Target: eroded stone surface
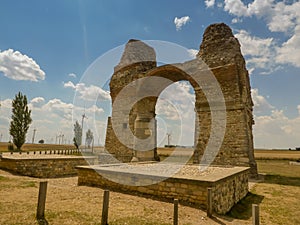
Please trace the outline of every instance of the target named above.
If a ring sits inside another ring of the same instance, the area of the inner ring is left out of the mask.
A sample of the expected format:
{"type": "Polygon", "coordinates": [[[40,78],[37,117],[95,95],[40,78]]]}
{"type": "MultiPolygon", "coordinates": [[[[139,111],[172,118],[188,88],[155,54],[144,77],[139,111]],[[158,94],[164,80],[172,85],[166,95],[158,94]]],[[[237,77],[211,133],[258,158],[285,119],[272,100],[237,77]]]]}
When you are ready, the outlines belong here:
{"type": "MultiPolygon", "coordinates": [[[[171,83],[183,80],[189,81],[195,90],[196,101],[195,106],[196,111],[195,132],[195,148],[193,158],[195,163],[199,163],[205,152],[211,133],[211,117],[213,110],[218,110],[218,105],[222,105],[222,102],[216,101],[212,103],[217,107],[212,108],[203,92],[197,83],[188,73],[196,72],[203,73],[211,72],[217,80],[221,88],[224,97],[226,108],[226,127],[224,139],[217,155],[213,160],[213,164],[221,165],[248,166],[251,168],[251,174],[255,176],[257,173],[256,163],[254,158],[252,128],[253,123],[253,118],[252,114],[253,106],[248,72],[245,66],[245,61],[241,53],[239,41],[233,36],[231,29],[224,23],[210,25],[205,31],[200,49],[196,59],[182,64],[166,65],[157,67],[155,60],[155,54],[154,49],[139,41],[129,41],[126,47],[120,63],[116,67],[110,83],[112,102],[114,103],[119,93],[124,87],[137,81],[141,81],[140,85],[132,89],[132,90],[124,100],[124,105],[127,105],[126,100],[134,97],[138,95],[142,88],[143,84],[140,78],[151,77],[163,77],[169,79],[171,83]]],[[[132,108],[130,112],[128,121],[124,123],[124,110],[113,106],[112,119],[116,120],[116,125],[122,130],[126,130],[130,129],[134,136],[143,139],[148,138],[156,146],[156,132],[155,109],[157,97],[147,97],[137,102],[132,108]]],[[[120,160],[126,162],[130,161],[133,156],[135,160],[144,161],[157,160],[156,147],[153,150],[144,152],[138,151],[134,151],[136,144],[135,138],[127,137],[125,132],[120,134],[125,136],[125,140],[122,144],[112,128],[111,118],[108,122],[106,141],[106,150],[114,155],[120,160]]],[[[148,89],[155,89],[157,92],[162,91],[170,84],[167,82],[154,86],[147,86],[148,89]]],[[[205,86],[208,92],[214,92],[214,87],[209,80],[204,80],[205,86]]]]}

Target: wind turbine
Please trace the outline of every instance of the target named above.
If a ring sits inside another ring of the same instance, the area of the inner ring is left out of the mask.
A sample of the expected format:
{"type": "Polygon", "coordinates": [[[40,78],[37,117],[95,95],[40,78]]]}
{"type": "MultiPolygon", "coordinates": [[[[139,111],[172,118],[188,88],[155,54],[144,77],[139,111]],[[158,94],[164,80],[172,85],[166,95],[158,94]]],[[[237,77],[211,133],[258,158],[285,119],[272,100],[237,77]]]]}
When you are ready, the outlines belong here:
{"type": "Polygon", "coordinates": [[[82,127],[81,125],[82,130],[81,143],[82,145],[83,141],[83,131],[84,119],[88,119],[85,113],[85,109],[84,107],[84,112],[82,116],[82,125],[81,123],[82,127]]]}

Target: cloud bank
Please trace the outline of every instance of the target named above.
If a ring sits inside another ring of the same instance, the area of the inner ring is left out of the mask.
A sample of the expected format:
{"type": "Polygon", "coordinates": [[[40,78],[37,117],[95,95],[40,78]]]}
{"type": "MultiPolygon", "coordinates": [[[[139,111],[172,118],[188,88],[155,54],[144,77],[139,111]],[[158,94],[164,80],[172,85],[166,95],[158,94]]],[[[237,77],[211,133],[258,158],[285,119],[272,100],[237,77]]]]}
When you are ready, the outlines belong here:
{"type": "Polygon", "coordinates": [[[225,0],[224,5],[224,10],[230,14],[239,18],[244,17],[252,17],[254,16],[265,21],[270,32],[282,32],[287,36],[287,40],[282,43],[275,43],[274,40],[270,40],[270,38],[265,39],[265,41],[270,42],[266,46],[267,49],[273,51],[275,56],[275,63],[280,64],[290,64],[296,67],[300,67],[300,1],[295,1],[291,2],[285,1],[263,0],[255,0],[247,5],[240,0],[225,0]],[[271,42],[273,42],[271,46],[271,42]]]}
{"type": "Polygon", "coordinates": [[[46,79],[45,78],[45,73],[35,61],[31,58],[26,55],[23,54],[18,51],[14,51],[13,49],[8,49],[8,50],[0,52],[0,71],[7,77],[14,80],[25,80],[37,82],[37,81],[46,79]]]}
{"type": "Polygon", "coordinates": [[[80,98],[87,101],[106,100],[110,100],[111,98],[109,92],[104,90],[103,89],[99,87],[94,85],[86,86],[87,85],[83,83],[79,83],[75,85],[73,82],[69,81],[66,83],[64,83],[64,87],[67,88],[71,88],[75,90],[76,94],[78,94],[80,98]]]}

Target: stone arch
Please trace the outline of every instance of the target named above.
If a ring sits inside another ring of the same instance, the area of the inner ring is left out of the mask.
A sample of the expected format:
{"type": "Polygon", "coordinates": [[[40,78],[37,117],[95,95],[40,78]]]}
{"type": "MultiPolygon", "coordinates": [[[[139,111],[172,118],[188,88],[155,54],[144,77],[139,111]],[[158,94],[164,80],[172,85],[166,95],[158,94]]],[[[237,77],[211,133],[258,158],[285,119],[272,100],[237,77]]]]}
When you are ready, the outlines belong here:
{"type": "Polygon", "coordinates": [[[156,146],[157,136],[156,138],[157,130],[157,126],[155,110],[158,98],[163,91],[170,85],[176,82],[181,81],[188,81],[192,86],[195,90],[199,90],[199,85],[195,82],[191,76],[177,66],[168,64],[158,67],[153,68],[145,73],[144,77],[145,77],[154,79],[149,82],[148,78],[144,83],[140,83],[137,89],[137,96],[139,92],[143,93],[147,92],[146,88],[149,88],[149,95],[155,95],[153,96],[144,98],[136,103],[135,108],[135,118],[134,131],[135,136],[142,139],[149,138],[151,133],[152,135],[153,151],[135,151],[134,154],[135,160],[140,161],[146,161],[157,160],[156,146]],[[165,78],[163,80],[158,78],[165,78]]]}
{"type": "MultiPolygon", "coordinates": [[[[144,92],[148,88],[153,89],[154,87],[157,96],[170,84],[181,80],[186,80],[190,82],[195,91],[196,100],[195,107],[197,114],[196,113],[195,136],[196,142],[193,158],[194,163],[199,163],[204,153],[210,135],[211,125],[211,110],[204,94],[201,89],[186,71],[194,70],[206,72],[208,68],[213,74],[220,85],[224,97],[226,108],[226,125],[225,136],[219,152],[212,163],[220,165],[247,166],[251,167],[251,174],[255,176],[257,174],[256,163],[254,158],[252,128],[253,122],[252,110],[253,106],[250,90],[249,76],[245,66],[245,62],[240,50],[240,46],[238,40],[234,37],[230,28],[226,25],[222,23],[210,25],[205,31],[200,49],[196,59],[181,64],[167,65],[157,67],[155,50],[141,41],[134,40],[130,40],[127,44],[120,62],[116,67],[110,83],[111,96],[113,104],[121,89],[133,82],[140,82],[138,86],[129,94],[128,99],[135,96],[138,96],[140,91],[144,92]],[[142,78],[148,78],[150,77],[160,77],[167,78],[169,81],[157,83],[157,85],[148,87],[141,82],[142,78]]],[[[109,118],[108,123],[105,147],[107,151],[113,154],[120,160],[126,162],[133,160],[141,161],[158,160],[156,149],[156,133],[155,108],[157,97],[147,97],[137,102],[132,108],[129,114],[128,124],[123,123],[124,111],[113,108],[113,118],[120,121],[117,125],[121,129],[130,129],[134,135],[140,139],[146,139],[150,137],[149,142],[152,147],[149,151],[134,151],[136,143],[134,137],[125,136],[122,143],[112,128],[111,119],[109,118]]],[[[206,82],[209,89],[209,81],[206,82]]]]}

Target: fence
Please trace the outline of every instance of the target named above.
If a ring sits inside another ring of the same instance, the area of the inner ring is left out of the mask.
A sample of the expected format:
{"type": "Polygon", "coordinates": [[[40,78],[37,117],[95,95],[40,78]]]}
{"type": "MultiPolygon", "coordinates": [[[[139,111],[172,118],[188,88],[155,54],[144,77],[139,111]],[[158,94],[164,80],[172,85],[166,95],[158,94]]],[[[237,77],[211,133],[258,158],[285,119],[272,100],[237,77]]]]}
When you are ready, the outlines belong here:
{"type": "MultiPolygon", "coordinates": [[[[47,194],[47,181],[43,181],[45,182],[40,182],[37,209],[36,217],[38,221],[43,223],[47,222],[45,216],[46,192],[47,194]]],[[[101,225],[108,225],[109,202],[109,190],[104,190],[103,201],[102,210],[101,225]]],[[[207,217],[212,218],[213,218],[212,203],[212,193],[211,188],[208,188],[207,201],[208,205],[207,206],[207,217]]],[[[253,203],[252,208],[252,224],[255,225],[259,225],[259,206],[253,203]]],[[[178,213],[179,207],[179,203],[178,199],[174,199],[173,221],[173,225],[178,225],[179,223],[179,218],[178,213]]]]}
{"type": "Polygon", "coordinates": [[[20,155],[24,154],[29,155],[44,155],[50,154],[67,155],[77,155],[82,153],[82,151],[77,149],[61,149],[57,150],[47,150],[31,151],[21,152],[23,151],[17,152],[15,152],[11,151],[10,154],[12,155],[17,154],[15,155],[20,155]]]}

